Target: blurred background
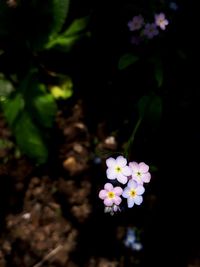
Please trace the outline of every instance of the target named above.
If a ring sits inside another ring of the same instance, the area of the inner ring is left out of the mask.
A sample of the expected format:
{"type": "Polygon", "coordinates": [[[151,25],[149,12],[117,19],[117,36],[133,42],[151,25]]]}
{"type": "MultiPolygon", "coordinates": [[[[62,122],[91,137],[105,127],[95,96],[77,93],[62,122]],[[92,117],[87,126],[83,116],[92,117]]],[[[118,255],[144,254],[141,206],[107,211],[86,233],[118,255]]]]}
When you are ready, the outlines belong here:
{"type": "Polygon", "coordinates": [[[194,1],[140,0],[107,1],[53,0],[0,0],[0,267],[78,267],[126,267],[133,266],[140,267],[153,266],[200,267],[199,176],[198,172],[200,143],[199,111],[198,34],[198,10],[194,1]],[[106,159],[126,153],[128,161],[144,162],[150,166],[151,180],[145,187],[144,202],[140,205],[128,210],[126,203],[114,216],[104,212],[104,206],[98,195],[106,182],[106,159]]]}

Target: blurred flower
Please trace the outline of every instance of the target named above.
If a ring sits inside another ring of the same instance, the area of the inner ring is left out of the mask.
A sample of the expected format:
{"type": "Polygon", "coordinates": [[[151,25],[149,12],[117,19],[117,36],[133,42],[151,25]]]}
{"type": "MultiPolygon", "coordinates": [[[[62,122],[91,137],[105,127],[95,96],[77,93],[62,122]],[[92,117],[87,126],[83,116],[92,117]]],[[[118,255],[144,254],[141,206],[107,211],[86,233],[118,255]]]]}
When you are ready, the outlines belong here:
{"type": "Polygon", "coordinates": [[[128,26],[130,31],[133,31],[141,29],[141,27],[142,27],[144,23],[144,21],[143,17],[140,15],[136,16],[135,16],[128,22],[128,26]]]}
{"type": "Polygon", "coordinates": [[[131,175],[131,171],[130,167],[127,166],[127,161],[123,156],[119,156],[115,159],[111,157],[106,160],[106,164],[108,168],[106,172],[107,174],[107,178],[111,180],[117,179],[120,183],[124,184],[128,181],[127,176],[129,176],[131,175]]]}
{"type": "Polygon", "coordinates": [[[120,204],[122,200],[120,196],[121,195],[123,191],[121,187],[112,187],[114,186],[110,183],[106,183],[104,186],[104,189],[99,192],[99,198],[103,200],[104,200],[104,205],[110,207],[114,205],[112,204],[118,205],[120,204]]]}
{"type": "Polygon", "coordinates": [[[170,2],[169,4],[169,8],[175,11],[178,10],[178,6],[177,3],[173,2],[170,2]]]}
{"type": "Polygon", "coordinates": [[[159,34],[159,32],[155,23],[147,23],[145,26],[144,31],[143,29],[143,33],[147,38],[151,39],[155,36],[159,34]]]}
{"type": "Polygon", "coordinates": [[[94,164],[99,165],[101,162],[102,161],[100,157],[96,156],[95,158],[94,156],[93,162],[94,160],[94,164]]]}
{"type": "Polygon", "coordinates": [[[159,13],[161,14],[155,14],[155,24],[158,26],[163,30],[165,30],[167,25],[169,24],[169,21],[165,18],[165,14],[163,13],[159,13]]]}
{"type": "Polygon", "coordinates": [[[134,204],[139,205],[142,203],[143,199],[143,197],[141,196],[144,192],[145,190],[143,186],[138,184],[137,183],[136,181],[132,180],[130,180],[124,190],[122,194],[123,197],[126,198],[127,198],[128,208],[132,208],[134,205],[134,204]]]}
{"type": "Polygon", "coordinates": [[[114,205],[110,207],[106,206],[105,205],[104,212],[106,213],[110,213],[111,215],[115,215],[113,214],[116,213],[116,212],[121,210],[120,207],[114,204],[114,205]]]}
{"type": "Polygon", "coordinates": [[[137,181],[137,183],[142,185],[144,183],[149,183],[151,178],[151,174],[149,172],[149,166],[143,162],[139,163],[135,162],[130,162],[129,165],[130,169],[131,167],[132,173],[132,179],[136,181],[137,181]]]}
{"type": "Polygon", "coordinates": [[[133,250],[140,251],[142,249],[142,245],[141,243],[137,241],[135,230],[132,228],[128,228],[124,242],[124,245],[127,247],[132,249],[133,250]]]}
{"type": "Polygon", "coordinates": [[[17,7],[17,1],[15,0],[7,0],[7,4],[9,7],[13,7],[13,8],[17,7]]]}

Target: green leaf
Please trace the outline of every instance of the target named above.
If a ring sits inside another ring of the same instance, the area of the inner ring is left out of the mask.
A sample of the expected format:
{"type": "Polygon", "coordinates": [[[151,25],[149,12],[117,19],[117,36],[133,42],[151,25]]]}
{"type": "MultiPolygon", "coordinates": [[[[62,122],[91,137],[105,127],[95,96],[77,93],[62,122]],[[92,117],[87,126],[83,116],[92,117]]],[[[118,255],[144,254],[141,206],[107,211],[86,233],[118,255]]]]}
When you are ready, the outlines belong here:
{"type": "Polygon", "coordinates": [[[161,97],[154,94],[150,95],[141,97],[138,103],[138,111],[141,118],[145,118],[151,122],[156,123],[160,120],[162,113],[162,101],[161,97]]]}
{"type": "Polygon", "coordinates": [[[56,99],[65,99],[65,100],[71,97],[73,93],[73,83],[70,77],[68,76],[66,76],[62,78],[59,84],[60,85],[55,85],[50,87],[50,89],[52,96],[56,99]]]}
{"type": "Polygon", "coordinates": [[[157,82],[158,87],[161,87],[163,83],[164,74],[163,73],[163,67],[161,63],[162,62],[156,62],[155,65],[155,78],[157,82]]]}
{"type": "Polygon", "coordinates": [[[85,31],[88,25],[89,21],[89,16],[74,20],[71,25],[67,28],[68,29],[61,34],[60,34],[56,37],[52,39],[47,43],[46,48],[49,49],[53,47],[56,47],[60,49],[68,53],[75,43],[83,37],[89,34],[85,31]]]}
{"type": "Polygon", "coordinates": [[[5,100],[14,90],[14,88],[11,82],[5,79],[4,78],[1,74],[0,72],[1,77],[0,75],[0,103],[1,101],[5,101],[5,100]]]}
{"type": "Polygon", "coordinates": [[[35,159],[38,164],[41,164],[46,162],[48,155],[48,151],[45,145],[41,136],[41,132],[39,130],[33,123],[28,113],[24,111],[18,119],[16,125],[15,123],[14,132],[15,136],[18,144],[22,152],[26,154],[31,158],[35,159]]]}
{"type": "Polygon", "coordinates": [[[9,125],[12,127],[16,120],[18,116],[24,108],[25,103],[24,102],[23,96],[19,93],[13,97],[6,100],[2,103],[4,114],[9,125]]]}
{"type": "Polygon", "coordinates": [[[53,36],[59,33],[61,30],[66,18],[68,13],[70,0],[53,0],[53,15],[52,32],[51,31],[52,36],[53,36]]]}
{"type": "Polygon", "coordinates": [[[122,70],[128,67],[133,64],[139,60],[139,57],[129,53],[128,54],[124,54],[119,60],[118,67],[119,70],[122,70]]]}
{"type": "Polygon", "coordinates": [[[64,31],[62,35],[66,37],[73,36],[79,34],[87,28],[89,22],[89,18],[87,15],[86,17],[78,18],[80,19],[75,19],[65,32],[64,31]]]}
{"type": "Polygon", "coordinates": [[[144,117],[147,111],[148,105],[149,107],[150,97],[148,96],[145,96],[141,97],[138,103],[138,109],[139,115],[142,119],[144,117]]]}
{"type": "Polygon", "coordinates": [[[27,15],[23,14],[26,18],[26,28],[28,29],[26,39],[28,44],[32,49],[36,51],[40,51],[44,49],[49,40],[55,38],[62,28],[67,16],[69,9],[70,0],[53,0],[45,1],[35,0],[31,0],[24,4],[24,9],[27,15]]]}
{"type": "Polygon", "coordinates": [[[148,115],[149,119],[152,119],[150,120],[157,123],[161,118],[162,112],[162,100],[160,96],[154,95],[156,96],[153,96],[149,107],[149,111],[148,115]]]}
{"type": "Polygon", "coordinates": [[[36,117],[40,122],[42,126],[47,127],[52,127],[55,116],[57,109],[57,107],[55,101],[53,97],[50,93],[45,93],[47,94],[40,94],[33,98],[33,103],[36,113],[37,117],[36,117]]]}

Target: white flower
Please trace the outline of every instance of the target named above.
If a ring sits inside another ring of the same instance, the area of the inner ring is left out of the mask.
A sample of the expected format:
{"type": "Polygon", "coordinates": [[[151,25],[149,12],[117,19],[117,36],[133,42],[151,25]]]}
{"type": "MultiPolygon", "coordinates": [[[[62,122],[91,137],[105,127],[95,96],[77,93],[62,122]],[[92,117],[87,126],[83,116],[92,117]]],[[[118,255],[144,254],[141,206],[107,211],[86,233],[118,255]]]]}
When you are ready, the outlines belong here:
{"type": "Polygon", "coordinates": [[[130,169],[131,167],[132,173],[132,179],[136,181],[137,183],[142,185],[144,183],[149,183],[151,178],[151,174],[149,172],[149,166],[143,162],[138,163],[136,162],[130,162],[129,165],[130,169]]]}
{"type": "Polygon", "coordinates": [[[134,205],[134,204],[139,205],[142,203],[143,199],[143,197],[141,196],[144,192],[145,190],[143,186],[138,184],[133,180],[131,179],[128,183],[123,192],[122,195],[125,198],[127,198],[128,208],[132,208],[134,205]]]}
{"type": "Polygon", "coordinates": [[[107,178],[111,180],[117,179],[120,183],[125,184],[126,184],[128,179],[127,177],[131,175],[131,170],[129,166],[127,166],[127,160],[122,156],[118,156],[116,159],[112,158],[112,157],[107,159],[106,162],[106,164],[108,168],[106,172],[107,174],[107,178]]]}

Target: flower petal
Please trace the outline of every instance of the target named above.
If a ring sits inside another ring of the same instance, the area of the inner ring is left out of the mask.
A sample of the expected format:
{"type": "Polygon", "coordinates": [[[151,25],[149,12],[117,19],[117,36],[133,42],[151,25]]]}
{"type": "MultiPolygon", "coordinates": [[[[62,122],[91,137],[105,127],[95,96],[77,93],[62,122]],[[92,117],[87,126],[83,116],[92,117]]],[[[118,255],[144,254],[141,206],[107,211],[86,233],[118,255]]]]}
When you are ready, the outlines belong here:
{"type": "Polygon", "coordinates": [[[142,195],[145,191],[144,187],[140,185],[135,189],[135,190],[137,194],[138,195],[142,195]]]}
{"type": "Polygon", "coordinates": [[[128,166],[126,166],[122,168],[122,171],[123,175],[128,176],[130,176],[132,173],[131,168],[128,166]]]}
{"type": "Polygon", "coordinates": [[[128,186],[130,188],[131,188],[135,189],[137,186],[137,182],[132,179],[130,181],[129,179],[128,186]]]}
{"type": "Polygon", "coordinates": [[[133,172],[138,172],[139,168],[139,164],[138,163],[133,161],[134,162],[130,162],[129,165],[133,172]]]}
{"type": "Polygon", "coordinates": [[[114,188],[113,191],[117,196],[119,196],[123,193],[123,189],[120,187],[118,186],[114,188]]]}
{"type": "Polygon", "coordinates": [[[111,183],[107,183],[104,185],[104,189],[108,191],[113,191],[113,185],[111,183]]]}
{"type": "Polygon", "coordinates": [[[111,157],[106,160],[106,164],[108,168],[113,167],[114,168],[116,164],[116,160],[113,158],[111,157]]]}
{"type": "Polygon", "coordinates": [[[116,178],[116,172],[113,168],[109,168],[106,170],[107,178],[112,180],[116,178]]]}
{"type": "Polygon", "coordinates": [[[114,204],[119,205],[120,204],[122,200],[119,196],[115,196],[115,198],[113,200],[114,204]]]}
{"type": "Polygon", "coordinates": [[[105,190],[101,190],[99,193],[99,198],[104,200],[107,196],[107,191],[105,190]]]}
{"type": "Polygon", "coordinates": [[[143,173],[145,173],[149,171],[149,166],[143,162],[139,163],[139,171],[143,173]]]}
{"type": "Polygon", "coordinates": [[[135,204],[140,205],[143,201],[143,197],[141,196],[135,196],[134,199],[135,204]]]}
{"type": "Polygon", "coordinates": [[[150,182],[151,178],[151,174],[148,172],[144,174],[143,173],[142,178],[143,182],[148,183],[150,182]]]}
{"type": "Polygon", "coordinates": [[[128,179],[127,177],[120,173],[118,173],[116,178],[117,178],[118,181],[123,184],[126,184],[128,179]]]}
{"type": "Polygon", "coordinates": [[[127,160],[122,156],[118,156],[116,160],[118,166],[119,165],[121,167],[125,167],[127,163],[127,160]]]}
{"type": "Polygon", "coordinates": [[[128,208],[132,208],[134,205],[134,199],[133,198],[129,198],[127,199],[128,207],[128,208]]]}
{"type": "Polygon", "coordinates": [[[107,206],[112,206],[113,204],[113,199],[107,198],[105,199],[104,200],[104,205],[107,206]]]}
{"type": "Polygon", "coordinates": [[[128,198],[129,196],[130,189],[127,187],[126,187],[123,192],[122,195],[124,198],[128,198]]]}
{"type": "Polygon", "coordinates": [[[143,179],[142,181],[141,177],[138,176],[133,174],[132,176],[132,180],[134,180],[136,182],[138,182],[136,183],[142,185],[143,183],[143,179]]]}

